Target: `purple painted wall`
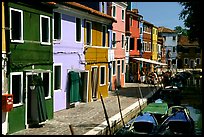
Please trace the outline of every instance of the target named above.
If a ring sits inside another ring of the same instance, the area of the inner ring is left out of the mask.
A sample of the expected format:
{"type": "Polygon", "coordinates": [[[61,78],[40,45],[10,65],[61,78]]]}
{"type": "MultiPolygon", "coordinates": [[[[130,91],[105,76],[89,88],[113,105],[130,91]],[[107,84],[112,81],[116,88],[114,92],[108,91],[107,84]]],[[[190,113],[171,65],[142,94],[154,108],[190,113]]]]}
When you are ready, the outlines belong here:
{"type": "MultiPolygon", "coordinates": [[[[78,69],[85,70],[84,65],[80,63],[80,57],[78,56],[81,56],[82,61],[84,61],[83,48],[84,31],[84,27],[82,25],[81,34],[81,42],[76,42],[76,34],[75,17],[63,14],[62,15],[62,20],[61,18],[62,23],[61,24],[62,28],[61,32],[61,40],[54,41],[54,56],[53,54],[54,65],[57,64],[61,64],[62,66],[62,89],[60,90],[54,91],[54,112],[61,110],[66,109],[66,92],[67,74],[68,70],[73,69],[78,69]]],[[[83,25],[83,20],[82,23],[83,25]]]]}

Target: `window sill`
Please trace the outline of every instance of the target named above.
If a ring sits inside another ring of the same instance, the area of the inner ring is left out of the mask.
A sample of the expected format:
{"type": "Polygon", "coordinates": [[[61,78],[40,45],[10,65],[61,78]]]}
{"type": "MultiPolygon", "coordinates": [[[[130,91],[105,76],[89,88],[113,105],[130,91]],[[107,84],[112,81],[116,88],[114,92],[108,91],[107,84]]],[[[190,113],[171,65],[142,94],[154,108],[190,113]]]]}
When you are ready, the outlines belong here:
{"type": "Polygon", "coordinates": [[[43,42],[40,43],[43,45],[51,45],[51,43],[43,42]]]}
{"type": "Polygon", "coordinates": [[[16,43],[24,43],[24,40],[11,40],[11,42],[16,43]]]}
{"type": "Polygon", "coordinates": [[[20,103],[17,103],[19,104],[13,104],[13,108],[16,107],[22,106],[24,104],[20,103]]]}

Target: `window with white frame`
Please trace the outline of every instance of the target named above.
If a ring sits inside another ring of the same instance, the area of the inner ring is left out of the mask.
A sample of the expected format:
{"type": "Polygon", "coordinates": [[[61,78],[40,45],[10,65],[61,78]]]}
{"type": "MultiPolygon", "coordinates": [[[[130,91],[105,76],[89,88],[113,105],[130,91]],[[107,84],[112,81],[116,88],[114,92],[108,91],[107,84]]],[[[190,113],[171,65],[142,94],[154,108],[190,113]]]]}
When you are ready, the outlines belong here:
{"type": "Polygon", "coordinates": [[[116,46],[116,34],[117,33],[113,32],[113,39],[112,37],[113,41],[113,48],[117,47],[116,46]]]}
{"type": "Polygon", "coordinates": [[[200,65],[200,58],[196,58],[196,65],[200,65]]]}
{"type": "Polygon", "coordinates": [[[44,90],[45,98],[51,97],[51,93],[49,92],[51,92],[50,88],[51,84],[51,77],[49,72],[45,72],[41,74],[41,75],[43,82],[43,86],[44,90]]]}
{"type": "Polygon", "coordinates": [[[22,104],[23,100],[23,73],[21,72],[12,72],[10,75],[10,93],[13,94],[13,102],[14,106],[20,104],[22,104]]]}
{"type": "Polygon", "coordinates": [[[113,70],[113,75],[117,74],[116,73],[116,61],[113,61],[112,65],[113,63],[113,68],[112,66],[113,70]]]}
{"type": "Polygon", "coordinates": [[[176,36],[174,36],[173,35],[172,40],[176,40],[176,36]]]}
{"type": "Polygon", "coordinates": [[[184,58],[184,64],[187,65],[188,65],[188,58],[184,58]]]}
{"type": "Polygon", "coordinates": [[[52,44],[50,42],[50,17],[42,15],[40,15],[40,40],[41,44],[48,45],[52,44]]]}
{"type": "Polygon", "coordinates": [[[123,74],[125,69],[124,68],[125,63],[124,65],[124,60],[122,60],[122,72],[123,74]]]}
{"type": "Polygon", "coordinates": [[[57,40],[61,39],[61,14],[57,12],[54,12],[54,25],[53,23],[54,27],[54,39],[57,40]]]}
{"type": "Polygon", "coordinates": [[[126,20],[125,19],[125,10],[122,10],[122,21],[126,20]]]}
{"type": "Polygon", "coordinates": [[[102,38],[102,47],[106,47],[106,38],[107,30],[106,26],[103,25],[102,28],[102,33],[103,31],[102,38]]]}
{"type": "Polygon", "coordinates": [[[60,65],[54,65],[54,90],[61,90],[62,74],[62,66],[60,65]]]}
{"type": "Polygon", "coordinates": [[[125,35],[123,33],[122,35],[122,48],[124,48],[125,39],[125,35]]]}
{"type": "Polygon", "coordinates": [[[91,22],[88,22],[87,20],[86,25],[86,43],[87,45],[91,45],[91,40],[92,34],[91,29],[92,31],[92,26],[91,22]]]}
{"type": "Polygon", "coordinates": [[[100,85],[105,85],[106,81],[106,71],[105,66],[101,66],[100,69],[100,85]]]}
{"type": "Polygon", "coordinates": [[[112,17],[114,17],[115,19],[116,15],[116,6],[114,4],[112,7],[112,17]]]}
{"type": "Polygon", "coordinates": [[[76,40],[77,42],[81,42],[81,19],[80,18],[76,18],[76,40]]]}
{"type": "Polygon", "coordinates": [[[22,44],[23,40],[23,11],[21,10],[16,9],[12,8],[10,8],[10,29],[11,27],[10,32],[10,36],[11,42],[21,42],[22,44]]]}

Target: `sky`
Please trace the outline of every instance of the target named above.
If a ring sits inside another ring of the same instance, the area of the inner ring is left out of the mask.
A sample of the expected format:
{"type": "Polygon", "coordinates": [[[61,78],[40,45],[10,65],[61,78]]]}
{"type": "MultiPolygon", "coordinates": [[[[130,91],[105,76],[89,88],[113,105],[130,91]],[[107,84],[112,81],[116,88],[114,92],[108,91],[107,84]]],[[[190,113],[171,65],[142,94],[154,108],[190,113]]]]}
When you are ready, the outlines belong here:
{"type": "Polygon", "coordinates": [[[143,19],[153,24],[158,27],[161,26],[163,26],[173,30],[177,26],[182,26],[180,27],[185,28],[184,25],[183,20],[179,20],[179,15],[183,8],[178,2],[133,2],[132,5],[133,8],[137,8],[139,12],[139,14],[143,16],[143,19]]]}

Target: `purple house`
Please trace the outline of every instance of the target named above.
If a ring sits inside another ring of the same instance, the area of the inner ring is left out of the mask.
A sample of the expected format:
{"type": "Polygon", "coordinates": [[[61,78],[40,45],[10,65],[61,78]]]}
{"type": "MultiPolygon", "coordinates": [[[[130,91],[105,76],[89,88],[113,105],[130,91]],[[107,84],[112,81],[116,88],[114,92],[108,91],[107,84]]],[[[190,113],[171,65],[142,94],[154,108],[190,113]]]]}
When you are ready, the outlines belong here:
{"type": "Polygon", "coordinates": [[[87,88],[87,84],[88,73],[85,69],[84,49],[84,27],[83,12],[75,8],[66,6],[62,4],[56,4],[57,9],[54,9],[53,18],[53,39],[54,37],[53,44],[53,58],[54,62],[53,67],[53,76],[54,98],[54,112],[65,109],[71,107],[69,106],[78,102],[87,102],[88,95],[87,88]]]}

